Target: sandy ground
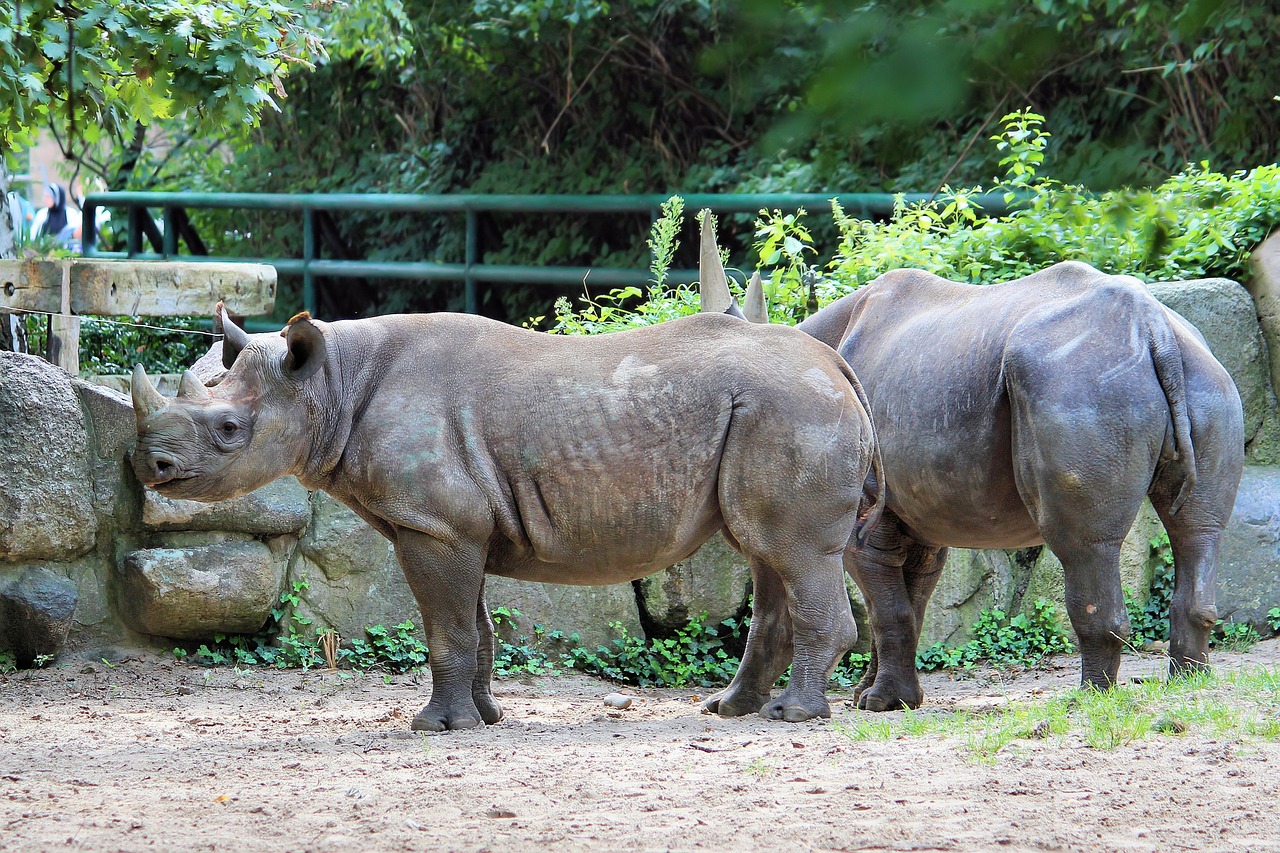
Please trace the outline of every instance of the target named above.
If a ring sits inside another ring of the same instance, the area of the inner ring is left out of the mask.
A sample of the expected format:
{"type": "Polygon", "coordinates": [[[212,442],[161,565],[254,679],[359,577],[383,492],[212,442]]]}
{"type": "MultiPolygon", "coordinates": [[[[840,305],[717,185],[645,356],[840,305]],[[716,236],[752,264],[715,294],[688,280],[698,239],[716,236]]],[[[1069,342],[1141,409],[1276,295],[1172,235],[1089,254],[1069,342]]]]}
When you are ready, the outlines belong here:
{"type": "MultiPolygon", "coordinates": [[[[110,667],[89,655],[0,679],[0,848],[8,852],[75,849],[110,851],[583,850],[1166,850],[1280,851],[1280,743],[1217,741],[1197,733],[1155,736],[1111,751],[1089,749],[1078,736],[1017,741],[986,763],[976,762],[957,740],[931,736],[856,743],[840,731],[859,715],[847,694],[833,693],[834,720],[795,724],[702,715],[695,690],[631,690],[632,708],[613,711],[602,699],[616,687],[578,675],[497,682],[507,718],[492,728],[436,735],[411,733],[408,720],[426,702],[430,677],[201,668],[147,655],[121,658],[110,667]]],[[[1069,690],[1078,678],[1078,660],[1066,656],[1049,669],[1012,679],[927,677],[926,712],[1069,690]]],[[[1273,639],[1244,656],[1218,654],[1219,666],[1277,666],[1280,642],[1273,639]]],[[[1126,656],[1123,677],[1160,671],[1158,660],[1126,656]]]]}

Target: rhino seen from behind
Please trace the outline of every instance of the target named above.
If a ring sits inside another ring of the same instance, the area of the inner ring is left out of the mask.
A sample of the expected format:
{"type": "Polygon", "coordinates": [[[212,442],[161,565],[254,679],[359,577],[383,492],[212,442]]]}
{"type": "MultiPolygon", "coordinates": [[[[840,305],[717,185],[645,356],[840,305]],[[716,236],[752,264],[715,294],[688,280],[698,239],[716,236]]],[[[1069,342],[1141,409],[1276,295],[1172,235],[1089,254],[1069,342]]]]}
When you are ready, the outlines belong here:
{"type": "Polygon", "coordinates": [[[139,433],[132,466],[141,482],[168,497],[212,502],[244,494],[286,474],[338,498],[389,540],[422,611],[432,674],[431,701],[414,717],[412,728],[436,731],[496,723],[503,715],[491,692],[493,629],[483,591],[486,572],[524,580],[589,585],[625,582],[662,570],[687,557],[718,531],[749,559],[760,618],[753,618],[741,667],[729,687],[706,700],[706,711],[798,721],[831,714],[824,693],[831,671],[858,636],[843,581],[843,553],[871,528],[881,507],[878,494],[863,492],[875,459],[873,430],[855,378],[833,349],[792,328],[754,326],[720,314],[702,314],[632,331],[585,338],[548,335],[465,314],[404,315],[325,323],[300,313],[280,333],[249,335],[230,322],[218,305],[225,376],[209,387],[187,370],[175,400],[165,400],[137,367],[132,390],[139,433]],[[774,699],[769,689],[790,664],[789,685],[774,699]]]}
{"type": "MultiPolygon", "coordinates": [[[[1104,689],[1115,683],[1130,627],[1119,574],[1119,549],[1145,497],[1150,499],[1168,533],[1175,564],[1175,588],[1170,608],[1170,673],[1204,668],[1216,619],[1215,581],[1221,536],[1232,513],[1244,459],[1243,412],[1236,386],[1193,325],[1160,302],[1134,277],[1105,274],[1081,262],[1064,262],[1018,280],[982,286],[955,283],[919,270],[896,269],[821,309],[797,327],[837,349],[861,379],[870,404],[883,464],[885,511],[864,549],[846,551],[847,565],[867,600],[872,632],[871,663],[857,688],[859,707],[875,711],[919,706],[923,698],[914,662],[925,610],[943,567],[948,547],[1011,549],[1046,544],[1064,565],[1067,614],[1080,643],[1083,685],[1104,689]]],[[[718,256],[703,237],[702,284],[729,299],[718,256]]],[[[758,291],[748,294],[749,320],[769,322],[758,291]]]]}

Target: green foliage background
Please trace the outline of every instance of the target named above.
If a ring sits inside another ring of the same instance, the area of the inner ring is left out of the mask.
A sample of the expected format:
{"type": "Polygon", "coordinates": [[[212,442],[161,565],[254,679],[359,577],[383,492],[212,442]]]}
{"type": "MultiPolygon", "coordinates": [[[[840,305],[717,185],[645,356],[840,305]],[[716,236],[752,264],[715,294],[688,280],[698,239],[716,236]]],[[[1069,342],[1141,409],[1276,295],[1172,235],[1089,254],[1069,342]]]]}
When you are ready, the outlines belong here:
{"type": "MultiPolygon", "coordinates": [[[[1000,153],[986,142],[1006,112],[1030,105],[1055,133],[1047,151],[1058,179],[1087,191],[1159,185],[1194,162],[1223,175],[1271,162],[1280,125],[1276,102],[1280,56],[1264,47],[1274,19],[1269,4],[1197,0],[1187,3],[1104,0],[916,0],[866,3],[686,0],[357,0],[317,21],[326,37],[328,58],[285,79],[288,99],[255,126],[237,125],[213,139],[178,119],[155,123],[151,136],[171,144],[148,144],[112,188],[260,191],[583,193],[932,191],[984,183],[999,171],[1000,153]]],[[[646,267],[645,222],[638,218],[506,216],[482,222],[485,261],[646,267]]],[[[464,255],[461,217],[348,214],[337,219],[346,251],[358,257],[457,261],[464,255]]],[[[345,280],[321,285],[322,313],[329,317],[460,307],[459,287],[435,283],[387,284],[345,280]]],[[[206,212],[197,224],[216,253],[297,254],[301,224],[279,216],[206,212]]],[[[486,290],[482,311],[514,321],[544,315],[562,290],[513,286],[486,290]]],[[[721,223],[721,241],[742,265],[754,236],[753,216],[734,216],[721,223]]],[[[834,257],[842,235],[826,216],[809,220],[817,257],[834,257]]],[[[283,320],[300,301],[287,282],[278,307],[283,320]]],[[[674,263],[693,266],[688,249],[674,263]]]]}

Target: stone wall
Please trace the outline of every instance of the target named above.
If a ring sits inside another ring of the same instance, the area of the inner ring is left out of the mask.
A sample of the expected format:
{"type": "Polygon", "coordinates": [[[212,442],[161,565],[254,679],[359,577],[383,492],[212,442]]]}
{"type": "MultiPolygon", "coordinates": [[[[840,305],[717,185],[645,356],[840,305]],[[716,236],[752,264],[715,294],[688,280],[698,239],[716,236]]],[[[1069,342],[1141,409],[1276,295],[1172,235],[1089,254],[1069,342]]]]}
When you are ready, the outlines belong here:
{"type": "MultiPolygon", "coordinates": [[[[171,500],[141,489],[125,462],[134,438],[134,418],[124,379],[103,378],[98,385],[81,382],[37,358],[0,352],[0,560],[0,649],[10,649],[26,664],[63,649],[93,649],[105,645],[161,648],[227,633],[254,633],[268,624],[281,592],[303,585],[301,611],[319,629],[332,628],[345,638],[360,637],[365,626],[421,620],[417,606],[386,542],[343,506],[323,493],[309,493],[290,477],[236,500],[213,504],[171,500]]],[[[1278,310],[1261,316],[1247,290],[1231,281],[1211,280],[1151,286],[1156,296],[1195,322],[1235,380],[1245,405],[1248,463],[1222,557],[1217,597],[1222,617],[1262,624],[1268,608],[1280,603],[1280,429],[1276,401],[1276,370],[1269,345],[1277,341],[1278,310]]],[[[705,611],[712,623],[745,612],[750,583],[745,563],[718,536],[682,565],[630,585],[573,587],[489,578],[488,604],[521,611],[513,632],[528,631],[534,623],[578,635],[588,647],[609,642],[618,623],[634,636],[670,630],[705,611]]],[[[982,609],[1025,610],[1040,597],[1062,605],[1062,569],[1046,548],[1011,551],[953,551],[928,613],[924,642],[961,642],[982,609]]],[[[1153,510],[1146,506],[1125,543],[1122,571],[1126,587],[1141,594],[1149,585],[1148,542],[1161,531],[1153,510]]],[[[1269,280],[1261,269],[1250,287],[1275,302],[1280,291],[1280,246],[1269,243],[1277,260],[1269,280]]],[[[172,393],[177,382],[160,380],[159,387],[172,393]]]]}

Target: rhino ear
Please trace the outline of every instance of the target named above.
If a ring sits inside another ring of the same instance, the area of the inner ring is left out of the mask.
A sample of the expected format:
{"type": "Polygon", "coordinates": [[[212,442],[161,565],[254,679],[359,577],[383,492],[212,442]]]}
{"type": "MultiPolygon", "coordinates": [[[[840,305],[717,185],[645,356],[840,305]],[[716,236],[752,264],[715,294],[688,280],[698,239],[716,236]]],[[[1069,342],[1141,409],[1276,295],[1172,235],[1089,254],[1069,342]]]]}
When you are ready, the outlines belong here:
{"type": "Polygon", "coordinates": [[[216,306],[213,324],[214,333],[223,335],[222,363],[224,368],[229,370],[239,354],[249,342],[248,334],[234,324],[227,315],[224,304],[220,301],[216,306]]]}
{"type": "Polygon", "coordinates": [[[302,312],[290,320],[289,324],[282,333],[286,340],[287,351],[283,364],[285,373],[301,383],[316,373],[323,364],[327,352],[323,333],[312,321],[308,312],[302,312]]]}

